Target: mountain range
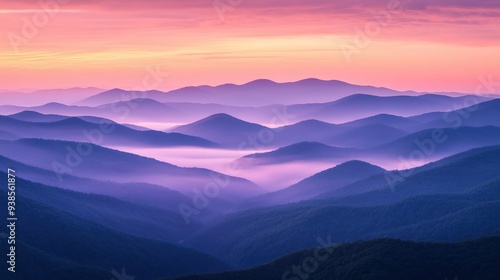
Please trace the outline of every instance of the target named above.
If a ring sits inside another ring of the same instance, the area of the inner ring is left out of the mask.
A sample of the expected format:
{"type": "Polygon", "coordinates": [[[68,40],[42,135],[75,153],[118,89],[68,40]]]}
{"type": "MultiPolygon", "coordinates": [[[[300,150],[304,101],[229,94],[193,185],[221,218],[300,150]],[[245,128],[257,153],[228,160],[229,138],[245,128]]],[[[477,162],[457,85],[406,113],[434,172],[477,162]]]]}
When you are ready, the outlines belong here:
{"type": "MultiPolygon", "coordinates": [[[[76,279],[88,279],[88,274],[95,274],[99,280],[109,276],[112,270],[127,267],[130,271],[148,278],[181,274],[197,270],[201,272],[221,271],[230,267],[209,256],[191,249],[184,248],[174,244],[152,239],[135,236],[111,229],[89,219],[93,217],[86,214],[86,218],[81,218],[67,208],[58,209],[64,205],[52,205],[50,198],[47,204],[32,199],[18,192],[17,211],[18,215],[24,221],[17,224],[16,230],[19,237],[18,255],[22,256],[17,267],[30,267],[30,269],[19,269],[19,274],[15,276],[24,279],[63,279],[62,275],[76,279]]],[[[127,224],[133,219],[127,218],[127,214],[118,212],[118,216],[107,216],[116,224],[122,222],[127,224]],[[119,216],[126,219],[121,222],[119,216]]],[[[99,203],[99,197],[93,197],[93,203],[86,206],[79,204],[71,207],[81,213],[86,211],[86,207],[96,207],[99,203]]],[[[103,201],[101,205],[109,208],[112,201],[103,201]]],[[[0,195],[4,201],[8,193],[2,189],[0,195]]],[[[6,173],[0,172],[1,180],[5,181],[7,177],[6,173]]],[[[28,185],[25,181],[19,179],[19,184],[28,185]]],[[[2,212],[2,219],[6,219],[6,212],[2,212]]],[[[68,201],[59,200],[63,204],[68,205],[68,201]]],[[[137,221],[142,224],[147,221],[137,221]]],[[[5,255],[1,259],[5,261],[5,255]]]]}
{"type": "MultiPolygon", "coordinates": [[[[0,183],[0,201],[15,203],[16,231],[16,274],[1,270],[0,278],[16,280],[159,279],[292,279],[385,279],[497,279],[500,272],[497,264],[500,250],[500,101],[496,96],[404,91],[314,79],[283,83],[262,79],[239,85],[192,86],[169,91],[79,88],[28,93],[0,93],[0,183]]],[[[0,230],[0,247],[10,250],[5,244],[13,233],[0,230]]],[[[8,254],[2,251],[0,261],[6,266],[8,254]]],[[[8,211],[0,211],[0,219],[7,220],[8,211]]]]}
{"type": "MultiPolygon", "coordinates": [[[[500,148],[496,148],[486,151],[479,150],[458,160],[417,172],[392,186],[386,181],[385,187],[377,190],[368,190],[359,194],[329,198],[325,195],[319,195],[319,199],[307,200],[302,202],[264,208],[255,208],[231,215],[225,219],[205,228],[191,238],[189,244],[235,265],[245,267],[260,265],[284,254],[314,246],[314,242],[317,236],[331,235],[334,243],[379,237],[402,238],[425,241],[460,241],[483,236],[500,234],[500,225],[495,222],[498,218],[500,186],[499,158],[500,148]],[[246,240],[242,244],[239,240],[246,240]]],[[[305,181],[298,186],[305,188],[317,187],[305,181]]],[[[329,186],[333,192],[337,189],[333,180],[331,184],[325,183],[324,189],[329,186]]],[[[328,172],[312,177],[310,182],[328,172]]],[[[388,173],[384,173],[379,175],[387,180],[388,173]]],[[[299,187],[294,186],[284,193],[299,187]]],[[[358,168],[352,168],[350,172],[355,172],[358,168]]]]}

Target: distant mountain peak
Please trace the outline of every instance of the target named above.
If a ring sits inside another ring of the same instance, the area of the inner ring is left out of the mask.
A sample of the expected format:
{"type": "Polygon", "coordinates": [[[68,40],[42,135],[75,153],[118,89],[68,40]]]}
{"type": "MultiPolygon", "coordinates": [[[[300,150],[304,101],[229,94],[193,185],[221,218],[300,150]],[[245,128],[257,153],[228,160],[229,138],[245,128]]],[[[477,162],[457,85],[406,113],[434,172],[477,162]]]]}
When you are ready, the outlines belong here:
{"type": "Polygon", "coordinates": [[[355,93],[357,94],[353,94],[340,99],[338,101],[356,100],[363,99],[367,99],[367,98],[371,99],[378,98],[382,98],[379,96],[369,94],[361,93],[355,93]]]}
{"type": "Polygon", "coordinates": [[[295,185],[302,185],[305,183],[318,182],[315,180],[324,180],[328,181],[335,178],[356,178],[356,180],[385,172],[386,170],[378,166],[363,161],[357,160],[351,160],[322,171],[313,175],[310,177],[305,179],[297,184],[295,185]]]}
{"type": "Polygon", "coordinates": [[[304,142],[299,142],[280,149],[293,148],[321,148],[319,147],[326,148],[334,148],[330,146],[322,143],[311,141],[302,141],[304,142]]]}
{"type": "Polygon", "coordinates": [[[43,105],[44,106],[65,106],[67,105],[57,102],[50,102],[43,105]]]}
{"type": "Polygon", "coordinates": [[[279,84],[274,81],[267,79],[258,79],[253,81],[252,81],[245,84],[243,85],[248,86],[267,86],[279,84]]]}
{"type": "Polygon", "coordinates": [[[253,124],[248,122],[247,122],[225,113],[218,113],[209,116],[203,119],[197,121],[191,124],[189,124],[186,126],[193,125],[204,124],[204,125],[208,124],[221,125],[236,125],[253,124]]]}
{"type": "Polygon", "coordinates": [[[13,117],[28,116],[44,116],[44,114],[34,111],[28,110],[26,110],[21,112],[9,115],[7,116],[12,117],[13,117]]]}
{"type": "Polygon", "coordinates": [[[394,118],[403,119],[405,118],[400,116],[384,113],[380,114],[378,114],[371,117],[372,118],[394,118]]]}
{"type": "Polygon", "coordinates": [[[217,113],[219,114],[214,114],[200,120],[184,125],[178,126],[168,131],[176,132],[201,137],[223,145],[226,145],[236,147],[250,135],[255,135],[260,131],[267,128],[259,124],[244,121],[225,113],[217,113]]]}
{"type": "Polygon", "coordinates": [[[295,124],[306,124],[311,125],[322,124],[320,125],[326,124],[333,125],[333,124],[326,122],[314,119],[306,119],[308,120],[304,120],[297,123],[295,124]]]}
{"type": "Polygon", "coordinates": [[[331,169],[337,169],[337,170],[349,168],[347,169],[353,169],[353,168],[358,170],[365,169],[376,169],[381,171],[381,172],[385,171],[385,169],[367,162],[359,160],[352,160],[345,162],[334,167],[331,169]]]}
{"type": "MultiPolygon", "coordinates": [[[[309,154],[313,153],[315,154],[325,152],[331,152],[337,149],[337,148],[322,143],[309,141],[304,141],[280,148],[271,152],[260,154],[263,155],[276,155],[299,154],[309,154]]],[[[247,156],[244,157],[253,156],[251,155],[247,156]]]]}
{"type": "Polygon", "coordinates": [[[212,115],[211,115],[205,118],[206,120],[217,119],[237,119],[237,118],[230,115],[226,113],[217,113],[212,115]]]}
{"type": "Polygon", "coordinates": [[[325,80],[323,80],[316,78],[307,78],[305,79],[300,80],[297,82],[325,82],[325,80]]]}

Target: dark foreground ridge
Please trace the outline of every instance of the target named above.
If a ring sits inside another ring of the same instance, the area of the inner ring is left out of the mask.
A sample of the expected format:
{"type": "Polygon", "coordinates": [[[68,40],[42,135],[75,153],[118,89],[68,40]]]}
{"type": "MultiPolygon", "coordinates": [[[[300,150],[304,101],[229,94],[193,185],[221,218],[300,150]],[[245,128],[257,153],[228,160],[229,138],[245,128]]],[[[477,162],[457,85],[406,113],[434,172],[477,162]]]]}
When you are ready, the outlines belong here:
{"type": "Polygon", "coordinates": [[[500,257],[500,236],[492,237],[459,243],[419,243],[390,239],[379,239],[346,244],[336,247],[319,248],[299,251],[280,258],[268,264],[251,269],[212,274],[185,276],[162,279],[165,280],[260,280],[296,280],[300,279],[317,280],[351,280],[355,279],[378,280],[419,280],[472,279],[491,280],[498,279],[500,272],[498,261],[500,257]]]}

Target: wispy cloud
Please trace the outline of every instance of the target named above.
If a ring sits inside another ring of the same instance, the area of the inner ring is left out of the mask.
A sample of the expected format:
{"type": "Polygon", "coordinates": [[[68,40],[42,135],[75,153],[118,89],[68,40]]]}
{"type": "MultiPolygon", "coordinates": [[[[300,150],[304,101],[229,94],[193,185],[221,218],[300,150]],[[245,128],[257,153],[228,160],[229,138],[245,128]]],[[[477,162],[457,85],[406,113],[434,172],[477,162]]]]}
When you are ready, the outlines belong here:
{"type": "MultiPolygon", "coordinates": [[[[32,73],[30,87],[48,83],[47,74],[60,75],[70,69],[81,75],[70,82],[81,81],[78,85],[109,87],[125,86],[120,84],[102,84],[102,79],[121,80],[114,77],[131,70],[122,80],[130,79],[133,70],[158,61],[170,64],[172,69],[178,69],[177,86],[204,83],[242,82],[265,75],[269,78],[292,80],[313,76],[326,79],[331,78],[396,87],[404,79],[405,89],[412,88],[416,89],[425,81],[449,83],[448,75],[457,77],[452,84],[457,85],[469,76],[472,81],[478,72],[495,73],[493,61],[499,57],[494,50],[500,43],[500,1],[486,0],[473,1],[459,0],[399,0],[405,11],[392,17],[390,24],[383,29],[373,42],[353,64],[345,65],[343,56],[339,52],[339,44],[359,36],[358,31],[364,31],[367,23],[373,21],[373,13],[385,11],[390,0],[260,0],[244,1],[225,16],[225,21],[221,22],[211,0],[182,1],[100,0],[72,0],[60,7],[60,13],[50,21],[50,25],[39,30],[39,35],[20,46],[21,55],[11,56],[12,49],[6,35],[0,43],[0,71],[11,77],[3,76],[7,87],[17,88],[21,85],[7,85],[24,79],[20,68],[32,73]],[[399,77],[396,82],[391,77],[383,78],[373,69],[384,64],[385,72],[400,76],[406,72],[409,78],[399,77]],[[427,69],[420,63],[432,61],[434,65],[453,65],[452,69],[445,70],[427,69]],[[227,74],[216,76],[214,69],[227,74]],[[44,69],[55,69],[40,75],[44,69]],[[396,63],[402,58],[406,63],[396,63]],[[100,75],[91,75],[92,70],[100,75]],[[451,55],[459,55],[455,60],[451,55]]],[[[0,31],[4,34],[14,33],[21,34],[34,13],[44,11],[39,3],[28,0],[7,0],[2,2],[0,18],[3,24],[0,31]]],[[[460,90],[467,91],[463,83],[460,90]]]]}
{"type": "MultiPolygon", "coordinates": [[[[30,14],[42,12],[44,11],[33,9],[9,9],[11,10],[0,9],[0,14],[30,14]]],[[[57,12],[64,13],[76,13],[85,12],[82,10],[60,10],[57,12]]]]}

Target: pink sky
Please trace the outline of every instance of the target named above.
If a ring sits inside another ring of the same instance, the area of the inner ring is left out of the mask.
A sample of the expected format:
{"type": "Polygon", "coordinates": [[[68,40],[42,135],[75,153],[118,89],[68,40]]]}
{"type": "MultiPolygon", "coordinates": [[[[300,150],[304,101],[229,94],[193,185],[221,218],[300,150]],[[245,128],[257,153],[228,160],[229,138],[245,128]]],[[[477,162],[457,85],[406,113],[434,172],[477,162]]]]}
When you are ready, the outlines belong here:
{"type": "Polygon", "coordinates": [[[22,1],[6,0],[0,4],[0,89],[38,89],[76,87],[127,88],[141,87],[141,81],[147,73],[146,66],[160,66],[170,76],[156,88],[165,90],[189,85],[233,83],[243,83],[260,77],[280,81],[289,81],[312,77],[342,80],[353,83],[426,91],[452,91],[473,92],[478,82],[478,76],[490,76],[500,78],[498,63],[500,59],[500,0],[413,0],[409,1],[387,0],[216,0],[225,10],[216,11],[213,0],[170,1],[112,0],[62,0],[22,1]],[[57,12],[47,12],[40,3],[57,4],[57,12]],[[363,34],[364,39],[355,44],[358,34],[363,34]]]}

